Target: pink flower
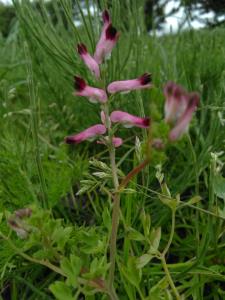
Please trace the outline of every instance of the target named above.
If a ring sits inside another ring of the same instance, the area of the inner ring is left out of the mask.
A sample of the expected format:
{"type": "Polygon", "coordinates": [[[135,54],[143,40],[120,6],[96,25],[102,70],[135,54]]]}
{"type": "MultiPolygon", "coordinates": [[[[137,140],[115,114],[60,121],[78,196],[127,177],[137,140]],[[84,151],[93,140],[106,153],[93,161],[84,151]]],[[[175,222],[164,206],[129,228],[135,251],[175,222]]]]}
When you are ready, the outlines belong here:
{"type": "Polygon", "coordinates": [[[101,64],[104,58],[110,54],[117,41],[119,37],[119,34],[116,29],[112,26],[109,14],[107,10],[106,9],[103,13],[103,26],[101,35],[96,47],[94,58],[97,62],[99,64],[101,64]]]}
{"type": "Polygon", "coordinates": [[[122,92],[139,89],[145,89],[151,87],[152,87],[151,80],[151,74],[147,73],[143,74],[143,75],[136,79],[126,80],[121,81],[117,81],[113,82],[108,85],[107,89],[109,93],[113,94],[117,92],[122,92]]]}
{"type": "Polygon", "coordinates": [[[106,128],[105,126],[101,124],[97,124],[97,125],[92,126],[81,132],[75,135],[69,136],[65,138],[65,142],[68,144],[78,144],[82,142],[83,141],[91,139],[96,137],[96,136],[105,134],[106,130],[106,128]]]}
{"type": "Polygon", "coordinates": [[[105,9],[102,14],[103,23],[103,27],[102,34],[104,31],[108,26],[111,22],[111,20],[108,10],[105,9]]]}
{"type": "Polygon", "coordinates": [[[172,123],[176,121],[183,114],[187,107],[188,101],[188,93],[180,86],[172,82],[169,82],[165,85],[164,90],[164,94],[166,98],[165,107],[165,121],[168,123],[172,123]]]}
{"type": "Polygon", "coordinates": [[[119,122],[117,123],[121,123],[125,126],[124,127],[130,128],[128,127],[136,126],[142,128],[148,128],[150,124],[150,118],[141,118],[130,114],[126,112],[120,111],[113,111],[110,116],[111,121],[114,123],[119,122]]]}
{"type": "Polygon", "coordinates": [[[90,102],[96,103],[97,102],[103,103],[107,102],[107,95],[105,91],[104,90],[89,86],[86,83],[82,78],[75,76],[74,78],[75,80],[74,85],[75,83],[75,88],[77,92],[75,92],[75,95],[81,96],[88,97],[90,102]]]}
{"type": "Polygon", "coordinates": [[[187,103],[185,110],[181,116],[178,119],[173,128],[170,132],[169,135],[169,139],[172,141],[174,141],[180,138],[182,134],[186,132],[188,128],[190,122],[199,102],[199,95],[196,93],[191,93],[189,94],[188,94],[186,99],[187,103]]]}
{"type": "Polygon", "coordinates": [[[112,141],[114,146],[117,148],[118,147],[122,145],[123,143],[123,142],[122,138],[118,137],[113,137],[112,141]]]}
{"type": "MultiPolygon", "coordinates": [[[[115,148],[120,147],[123,143],[123,142],[122,138],[117,137],[113,137],[112,140],[112,142],[115,148]]],[[[107,136],[103,139],[105,140],[97,141],[98,144],[102,144],[106,145],[108,143],[109,137],[107,136]]]]}
{"type": "Polygon", "coordinates": [[[77,49],[80,56],[86,65],[94,74],[96,78],[99,78],[100,76],[100,71],[98,63],[95,60],[88,52],[86,46],[83,44],[81,43],[77,45],[77,49]]]}

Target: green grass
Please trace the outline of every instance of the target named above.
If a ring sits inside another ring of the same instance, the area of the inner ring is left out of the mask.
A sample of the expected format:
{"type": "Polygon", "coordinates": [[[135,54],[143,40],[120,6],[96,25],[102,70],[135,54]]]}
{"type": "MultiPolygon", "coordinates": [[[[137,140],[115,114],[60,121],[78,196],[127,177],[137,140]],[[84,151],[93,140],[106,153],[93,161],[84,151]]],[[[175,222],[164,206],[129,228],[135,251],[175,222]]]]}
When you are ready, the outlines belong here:
{"type": "MultiPolygon", "coordinates": [[[[93,279],[107,274],[107,249],[110,227],[111,201],[103,188],[108,185],[104,181],[91,174],[100,167],[89,163],[90,157],[108,163],[108,155],[103,146],[87,142],[74,147],[64,145],[64,136],[83,129],[100,121],[98,105],[90,104],[86,99],[73,96],[73,75],[81,75],[92,85],[97,85],[77,55],[74,46],[81,40],[92,51],[99,36],[100,24],[98,15],[105,2],[100,0],[100,7],[96,7],[93,19],[90,14],[84,18],[77,4],[76,18],[80,19],[82,26],[76,27],[72,22],[70,1],[55,1],[56,23],[52,22],[43,6],[38,10],[26,1],[14,1],[19,21],[14,27],[7,40],[1,39],[0,56],[0,124],[1,128],[0,149],[0,210],[6,215],[0,225],[0,231],[9,236],[13,245],[4,240],[0,240],[0,299],[55,299],[53,295],[58,287],[53,285],[50,293],[49,286],[57,281],[64,282],[64,278],[52,270],[18,255],[18,249],[35,259],[47,259],[64,270],[66,264],[73,264],[73,255],[82,260],[91,273],[86,277],[93,279]],[[29,225],[37,229],[28,240],[20,240],[7,226],[6,219],[14,210],[32,205],[34,212],[29,225]],[[88,193],[77,195],[84,179],[94,180],[95,184],[88,193]]],[[[161,227],[162,233],[158,250],[163,251],[168,241],[171,228],[171,210],[159,200],[163,193],[156,177],[157,173],[161,172],[173,198],[179,195],[183,205],[176,210],[175,232],[171,246],[166,256],[167,264],[175,285],[184,298],[198,300],[224,299],[225,289],[225,271],[224,262],[225,240],[224,235],[225,205],[224,155],[225,137],[224,125],[225,93],[224,85],[225,73],[225,28],[209,30],[190,31],[159,37],[145,33],[143,22],[142,1],[127,1],[127,7],[114,0],[111,9],[114,24],[122,34],[107,64],[107,81],[130,78],[134,78],[147,71],[152,73],[155,87],[151,90],[115,96],[112,104],[113,108],[124,110],[137,115],[150,115],[156,125],[163,117],[164,96],[161,90],[167,81],[172,80],[182,85],[189,91],[198,91],[201,96],[200,104],[189,131],[179,142],[172,144],[161,154],[155,153],[150,165],[129,184],[129,188],[137,192],[121,194],[121,218],[118,240],[116,277],[115,284],[120,299],[173,299],[173,294],[168,284],[160,261],[155,258],[138,271],[135,262],[148,251],[148,243],[145,238],[148,214],[151,218],[151,230],[161,227]],[[196,203],[189,202],[191,198],[199,195],[202,199],[196,203]]],[[[147,135],[140,129],[120,129],[119,133],[125,140],[124,146],[117,150],[117,162],[125,175],[139,163],[138,146],[134,147],[136,135],[143,142],[147,135]]],[[[84,299],[107,299],[103,293],[88,296],[84,299]]],[[[68,292],[73,294],[77,291],[74,285],[68,292]]],[[[88,294],[92,289],[84,288],[82,292],[88,294]]],[[[67,290],[63,282],[60,291],[67,290]]],[[[88,0],[85,7],[91,7],[88,0]]],[[[57,299],[67,299],[63,295],[57,299]]]]}

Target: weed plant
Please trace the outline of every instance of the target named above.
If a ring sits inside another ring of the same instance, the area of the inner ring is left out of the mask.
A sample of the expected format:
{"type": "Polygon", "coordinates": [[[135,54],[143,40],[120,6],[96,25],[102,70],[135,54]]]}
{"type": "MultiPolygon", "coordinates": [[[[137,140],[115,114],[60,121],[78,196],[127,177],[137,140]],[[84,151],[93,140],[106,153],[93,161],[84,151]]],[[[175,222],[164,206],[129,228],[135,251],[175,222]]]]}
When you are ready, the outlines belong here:
{"type": "MultiPolygon", "coordinates": [[[[112,200],[106,188],[106,181],[110,183],[112,179],[108,171],[108,154],[103,145],[86,142],[72,147],[64,144],[64,137],[73,132],[78,132],[100,121],[99,108],[80,97],[73,97],[73,75],[78,74],[87,80],[90,85],[95,86],[94,78],[86,68],[75,49],[78,43],[83,42],[93,54],[101,29],[101,13],[107,6],[106,1],[75,1],[75,6],[68,0],[54,0],[54,14],[50,15],[41,0],[37,6],[28,1],[14,1],[18,19],[7,39],[0,39],[0,116],[1,135],[0,145],[0,299],[57,299],[61,300],[80,299],[108,299],[105,289],[109,270],[109,244],[111,229],[112,200]],[[13,221],[25,230],[14,232],[9,225],[13,221]],[[98,177],[103,172],[107,178],[98,177]]],[[[114,286],[119,299],[144,299],[148,300],[169,299],[219,300],[225,298],[224,238],[225,204],[224,144],[225,140],[224,126],[225,122],[224,58],[225,52],[225,28],[193,30],[158,37],[155,33],[147,33],[144,26],[143,1],[121,1],[113,0],[108,8],[114,25],[122,34],[107,63],[107,82],[137,77],[147,71],[152,72],[154,88],[122,95],[118,94],[112,104],[113,111],[122,108],[132,114],[150,117],[157,122],[163,118],[165,101],[162,91],[166,82],[170,80],[182,85],[189,91],[198,91],[201,96],[200,102],[188,132],[178,141],[169,145],[164,152],[155,152],[150,164],[129,182],[127,188],[121,195],[120,222],[117,241],[116,268],[114,286]],[[158,259],[156,253],[150,252],[149,245],[160,252],[165,251],[165,261],[158,259]],[[168,204],[176,203],[175,213],[168,204]],[[171,284],[172,280],[179,295],[175,294],[171,284]]],[[[120,134],[125,144],[117,150],[117,168],[122,170],[120,180],[143,160],[143,143],[148,133],[137,128],[131,130],[121,129],[120,134]]]]}

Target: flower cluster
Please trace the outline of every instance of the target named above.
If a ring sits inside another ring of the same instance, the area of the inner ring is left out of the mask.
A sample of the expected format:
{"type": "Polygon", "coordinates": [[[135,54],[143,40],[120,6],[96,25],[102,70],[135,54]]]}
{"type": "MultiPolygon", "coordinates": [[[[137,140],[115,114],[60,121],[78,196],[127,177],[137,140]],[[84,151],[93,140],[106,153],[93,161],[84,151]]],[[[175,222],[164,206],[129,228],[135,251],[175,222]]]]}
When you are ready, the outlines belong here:
{"type": "Polygon", "coordinates": [[[172,125],[172,128],[169,134],[169,140],[174,141],[180,138],[182,134],[186,132],[187,130],[193,114],[196,109],[199,102],[199,94],[192,92],[193,93],[188,93],[180,86],[172,82],[168,82],[164,88],[164,94],[166,99],[165,106],[165,122],[172,125]]]}
{"type": "MultiPolygon", "coordinates": [[[[132,90],[143,89],[149,88],[152,86],[151,81],[151,74],[146,73],[138,78],[134,79],[112,82],[107,86],[106,90],[90,86],[86,82],[83,78],[76,76],[74,78],[75,96],[83,96],[88,98],[91,103],[100,103],[103,107],[107,102],[110,95],[120,92],[128,92],[132,90]]],[[[142,128],[148,128],[150,124],[150,118],[142,118],[135,116],[123,111],[113,111],[110,116],[107,116],[103,110],[101,116],[102,124],[96,124],[77,134],[66,137],[65,141],[69,144],[77,144],[85,140],[91,140],[97,137],[102,137],[96,142],[102,144],[106,144],[110,141],[108,136],[103,136],[111,126],[112,123],[119,123],[126,127],[136,126],[142,128]]],[[[103,13],[103,27],[99,42],[97,43],[95,52],[93,57],[90,53],[89,54],[86,46],[82,43],[78,44],[77,49],[78,53],[85,64],[92,73],[93,73],[97,80],[101,78],[100,65],[110,54],[119,37],[119,34],[115,27],[113,27],[108,11],[106,9],[103,13]]],[[[123,142],[121,138],[117,137],[112,137],[112,143],[115,147],[119,147],[123,142]]]]}
{"type": "MultiPolygon", "coordinates": [[[[89,86],[84,79],[77,76],[74,77],[74,83],[75,91],[74,95],[87,97],[91,103],[100,103],[103,109],[101,113],[101,119],[102,123],[94,125],[79,133],[71,136],[66,137],[65,141],[69,144],[77,144],[86,140],[92,140],[101,137],[96,143],[107,144],[110,142],[109,136],[104,136],[110,129],[112,123],[119,123],[126,127],[136,126],[142,128],[148,128],[150,125],[150,118],[142,118],[135,116],[123,111],[113,111],[110,115],[106,115],[104,108],[106,107],[110,94],[114,94],[120,92],[128,92],[132,90],[144,89],[152,87],[151,78],[151,74],[146,73],[138,78],[120,81],[115,81],[111,83],[104,89],[89,86]]],[[[196,93],[188,93],[180,86],[172,82],[168,82],[164,88],[164,94],[166,99],[165,104],[165,122],[172,126],[169,135],[169,141],[176,141],[186,131],[198,104],[200,96],[196,93]]],[[[101,80],[101,71],[100,67],[103,61],[109,56],[119,37],[119,33],[112,24],[111,19],[107,10],[105,10],[102,16],[103,22],[103,26],[100,38],[96,46],[95,52],[93,56],[88,52],[87,47],[82,43],[78,44],[77,49],[79,55],[89,70],[93,73],[97,80],[101,80]]],[[[121,138],[117,137],[112,137],[111,142],[115,147],[119,147],[123,142],[121,138]]],[[[162,140],[158,139],[155,148],[162,148],[162,140]]]]}

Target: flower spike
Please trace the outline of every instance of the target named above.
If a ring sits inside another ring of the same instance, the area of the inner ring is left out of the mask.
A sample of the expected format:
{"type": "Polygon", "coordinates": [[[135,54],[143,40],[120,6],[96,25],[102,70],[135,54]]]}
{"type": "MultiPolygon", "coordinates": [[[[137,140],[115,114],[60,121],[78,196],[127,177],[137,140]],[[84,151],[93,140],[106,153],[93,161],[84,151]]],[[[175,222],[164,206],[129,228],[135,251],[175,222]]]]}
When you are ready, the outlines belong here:
{"type": "Polygon", "coordinates": [[[180,86],[172,82],[168,82],[164,88],[164,94],[166,99],[165,106],[165,121],[173,126],[173,127],[169,134],[169,139],[172,141],[179,139],[183,133],[187,130],[193,114],[196,109],[199,102],[199,95],[196,93],[189,93],[180,86]]]}
{"type": "Polygon", "coordinates": [[[77,45],[77,50],[81,58],[89,69],[90,69],[93,74],[94,72],[95,77],[98,79],[100,76],[100,71],[98,63],[95,60],[88,52],[86,46],[83,44],[81,43],[77,45]]]}
{"type": "Polygon", "coordinates": [[[109,93],[113,94],[117,92],[124,92],[139,89],[144,89],[152,87],[151,81],[151,74],[147,73],[144,74],[136,79],[127,80],[119,81],[115,81],[111,83],[108,85],[107,90],[109,93]]]}
{"type": "Polygon", "coordinates": [[[131,128],[129,127],[136,126],[142,128],[148,128],[150,124],[150,118],[146,117],[147,118],[141,118],[130,114],[126,112],[120,111],[113,111],[110,116],[111,121],[114,123],[120,123],[124,125],[124,127],[131,128]]]}
{"type": "Polygon", "coordinates": [[[96,136],[105,134],[106,130],[106,128],[105,126],[101,124],[97,124],[97,125],[92,126],[81,132],[75,135],[69,136],[65,138],[65,142],[68,144],[78,144],[82,142],[83,141],[91,139],[96,137],[96,136]]]}
{"type": "Polygon", "coordinates": [[[105,91],[104,90],[89,86],[86,84],[85,80],[79,77],[75,76],[74,79],[74,85],[76,90],[75,95],[80,96],[88,97],[90,102],[94,103],[98,102],[103,103],[107,102],[107,95],[105,91]]]}

